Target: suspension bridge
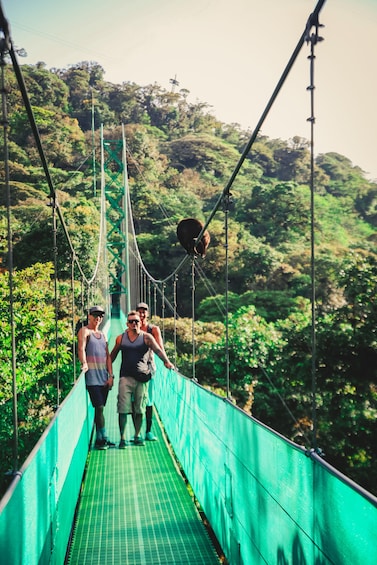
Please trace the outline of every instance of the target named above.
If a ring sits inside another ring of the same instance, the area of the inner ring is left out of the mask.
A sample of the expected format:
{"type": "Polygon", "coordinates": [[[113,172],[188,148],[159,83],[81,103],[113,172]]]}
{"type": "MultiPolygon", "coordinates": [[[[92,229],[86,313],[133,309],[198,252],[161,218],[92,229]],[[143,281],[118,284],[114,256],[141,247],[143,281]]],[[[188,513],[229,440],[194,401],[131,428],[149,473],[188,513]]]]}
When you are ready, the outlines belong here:
{"type": "MultiPolygon", "coordinates": [[[[0,561],[6,565],[59,564],[197,564],[209,565],[222,562],[234,565],[274,564],[285,565],[374,565],[377,561],[377,499],[328,464],[317,450],[314,439],[310,449],[297,445],[235,406],[230,395],[229,362],[227,357],[227,397],[221,397],[202,387],[195,378],[195,338],[193,334],[193,374],[188,378],[177,370],[169,370],[157,359],[154,400],[157,416],[154,430],[158,440],[142,447],[132,446],[130,426],[127,449],[94,450],[93,433],[94,413],[86,392],[84,374],[78,375],[70,394],[60,403],[50,424],[21,468],[15,468],[13,480],[0,503],[0,561]]],[[[116,336],[125,330],[127,311],[141,299],[153,303],[157,292],[164,307],[171,308],[175,319],[176,295],[171,302],[164,294],[165,282],[173,279],[191,256],[186,255],[175,271],[164,281],[157,280],[147,271],[137,246],[128,187],[126,139],[107,140],[101,131],[101,217],[97,264],[92,277],[88,279],[82,270],[60,208],[4,15],[1,13],[3,64],[5,53],[11,58],[34,134],[49,188],[54,222],[60,220],[75,263],[89,289],[95,282],[101,288],[107,313],[103,329],[112,347],[116,336]],[[108,267],[103,280],[97,281],[103,274],[103,264],[108,267]]],[[[229,201],[231,187],[297,55],[305,41],[311,45],[311,62],[318,37],[319,14],[325,0],[319,2],[310,17],[294,52],[232,175],[197,238],[199,242],[220,206],[229,201]]],[[[109,436],[116,442],[118,435],[115,403],[117,393],[112,390],[105,413],[109,436]]],[[[193,278],[197,269],[195,258],[191,257],[193,278]]],[[[90,306],[91,295],[89,291],[85,302],[90,306]]],[[[7,171],[6,184],[9,193],[9,175],[7,171]]],[[[114,374],[120,372],[116,361],[114,374]]],[[[11,320],[15,323],[11,304],[11,320]]]]}

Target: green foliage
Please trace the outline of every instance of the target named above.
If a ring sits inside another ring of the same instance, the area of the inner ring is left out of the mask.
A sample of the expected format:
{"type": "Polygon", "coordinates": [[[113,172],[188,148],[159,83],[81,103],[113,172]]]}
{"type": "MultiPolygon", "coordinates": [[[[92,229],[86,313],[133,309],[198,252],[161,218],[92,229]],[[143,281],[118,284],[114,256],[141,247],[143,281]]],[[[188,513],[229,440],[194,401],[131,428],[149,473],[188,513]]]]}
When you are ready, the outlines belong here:
{"type": "MultiPolygon", "coordinates": [[[[17,411],[19,442],[19,456],[20,464],[25,459],[51,418],[58,400],[62,400],[72,386],[67,377],[67,371],[72,375],[71,332],[68,321],[62,319],[58,321],[59,343],[56,351],[54,295],[51,264],[36,264],[32,267],[14,273],[13,290],[14,330],[15,353],[14,358],[15,376],[12,370],[12,339],[9,303],[10,302],[8,273],[0,273],[0,364],[2,369],[0,379],[0,439],[3,451],[0,466],[0,476],[3,477],[5,472],[12,468],[12,445],[14,415],[13,410],[13,391],[15,386],[17,394],[17,411]],[[57,362],[63,378],[57,388],[57,362]]],[[[6,481],[0,481],[0,490],[6,486],[6,481]]]]}
{"type": "MultiPolygon", "coordinates": [[[[274,290],[268,291],[248,291],[240,295],[233,293],[228,293],[228,308],[230,312],[235,312],[243,306],[254,306],[256,314],[268,322],[288,318],[293,312],[307,310],[307,299],[291,296],[285,291],[274,290]]],[[[217,295],[219,296],[210,297],[203,299],[197,309],[197,315],[204,321],[214,321],[218,319],[220,313],[225,317],[226,308],[224,295],[217,295]]]]}
{"type": "MultiPolygon", "coordinates": [[[[239,405],[290,438],[309,445],[312,430],[311,315],[309,300],[312,292],[310,162],[309,143],[298,136],[288,141],[259,135],[234,182],[227,215],[228,242],[224,230],[224,201],[209,224],[211,241],[206,258],[195,261],[195,321],[196,377],[217,391],[226,389],[225,329],[225,276],[228,284],[230,385],[232,394],[239,405]],[[226,256],[231,260],[225,273],[226,256]]],[[[176,225],[187,216],[205,221],[235,168],[250,135],[235,124],[223,124],[210,114],[207,103],[190,104],[187,91],[169,92],[156,85],[140,86],[127,81],[118,86],[105,81],[103,68],[95,62],[81,62],[68,68],[47,71],[42,64],[22,68],[63,217],[84,272],[90,275],[96,262],[99,219],[99,178],[95,179],[92,139],[99,164],[100,124],[104,124],[104,140],[121,140],[121,123],[125,123],[129,184],[138,244],[145,263],[153,276],[160,279],[171,273],[186,254],[176,238],[176,225]]],[[[376,413],[376,262],[377,188],[345,157],[333,152],[316,157],[314,176],[315,289],[316,293],[318,441],[330,461],[367,488],[377,492],[377,478],[373,469],[376,413]]],[[[54,311],[50,276],[53,245],[49,189],[13,73],[6,69],[9,110],[9,169],[11,180],[11,213],[16,279],[17,375],[22,447],[27,452],[51,416],[57,393],[54,378],[54,311]]],[[[175,355],[173,330],[177,326],[178,366],[184,374],[192,374],[191,267],[188,262],[176,281],[179,320],[164,321],[166,347],[171,357],[175,355]]],[[[70,338],[63,313],[68,309],[72,256],[60,223],[57,235],[59,285],[61,290],[59,309],[59,355],[62,362],[61,389],[70,389],[70,338]]],[[[0,275],[2,330],[0,338],[2,376],[0,441],[10,449],[11,412],[9,300],[6,275],[0,275]]],[[[3,266],[8,258],[6,195],[4,183],[0,187],[0,258],[3,266]]],[[[0,171],[0,182],[5,183],[5,173],[0,171]]],[[[0,141],[1,159],[5,152],[0,141]]]]}
{"type": "MultiPolygon", "coordinates": [[[[279,337],[273,326],[265,322],[263,318],[256,315],[254,307],[242,307],[229,318],[228,335],[229,367],[230,368],[229,381],[232,397],[236,399],[238,404],[245,409],[250,410],[252,403],[257,374],[265,365],[269,355],[276,348],[279,341],[279,337]]],[[[199,382],[206,385],[226,387],[226,359],[225,354],[226,346],[224,333],[219,340],[212,344],[205,344],[200,351],[200,356],[196,364],[199,382]]]]}

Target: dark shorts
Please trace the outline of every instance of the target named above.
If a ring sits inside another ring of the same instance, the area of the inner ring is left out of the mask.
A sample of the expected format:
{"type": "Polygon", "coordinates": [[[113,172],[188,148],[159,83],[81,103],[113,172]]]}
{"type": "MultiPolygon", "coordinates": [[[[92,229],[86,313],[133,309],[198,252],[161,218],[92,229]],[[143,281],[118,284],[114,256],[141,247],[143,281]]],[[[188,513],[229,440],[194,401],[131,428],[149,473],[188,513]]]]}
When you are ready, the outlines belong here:
{"type": "Polygon", "coordinates": [[[94,385],[96,386],[88,386],[86,387],[88,391],[93,407],[97,408],[98,407],[105,406],[107,400],[109,389],[107,386],[100,385],[102,386],[94,385]]]}

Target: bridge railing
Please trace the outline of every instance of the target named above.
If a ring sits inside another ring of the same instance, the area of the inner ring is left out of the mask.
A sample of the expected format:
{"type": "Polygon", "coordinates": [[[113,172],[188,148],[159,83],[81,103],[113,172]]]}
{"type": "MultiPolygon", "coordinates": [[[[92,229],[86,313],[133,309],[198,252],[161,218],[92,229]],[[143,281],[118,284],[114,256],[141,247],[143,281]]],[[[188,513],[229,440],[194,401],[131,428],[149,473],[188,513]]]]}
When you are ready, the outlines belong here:
{"type": "Polygon", "coordinates": [[[5,564],[21,565],[62,564],[64,561],[84,471],[93,424],[94,412],[85,389],[85,379],[81,376],[70,393],[60,406],[46,430],[13,481],[0,503],[0,562],[5,564]]]}
{"type": "MultiPolygon", "coordinates": [[[[154,392],[155,403],[176,456],[228,559],[231,564],[299,564],[375,565],[377,561],[377,499],[341,474],[316,455],[294,444],[240,410],[227,400],[209,392],[193,381],[165,368],[158,358],[154,392]]],[[[68,543],[86,461],[93,422],[93,411],[85,391],[85,383],[82,376],[60,407],[50,424],[0,502],[0,561],[14,565],[23,564],[63,563],[68,543]]]]}
{"type": "Polygon", "coordinates": [[[300,564],[375,565],[377,561],[377,499],[328,465],[318,456],[291,442],[240,410],[230,402],[206,390],[195,382],[166,369],[157,358],[157,367],[154,386],[154,401],[167,435],[178,460],[231,565],[245,564],[300,564]]]}

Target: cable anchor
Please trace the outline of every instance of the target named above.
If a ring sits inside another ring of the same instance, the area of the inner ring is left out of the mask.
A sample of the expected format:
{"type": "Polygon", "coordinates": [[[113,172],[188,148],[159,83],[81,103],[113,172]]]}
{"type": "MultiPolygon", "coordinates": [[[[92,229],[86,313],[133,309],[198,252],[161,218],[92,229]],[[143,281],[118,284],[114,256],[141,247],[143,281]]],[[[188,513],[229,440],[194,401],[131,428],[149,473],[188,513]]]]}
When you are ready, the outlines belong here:
{"type": "Polygon", "coordinates": [[[311,43],[313,46],[319,42],[324,40],[324,38],[320,36],[318,32],[319,28],[324,27],[324,25],[319,23],[319,13],[313,13],[309,16],[305,31],[305,40],[307,44],[311,43]],[[314,26],[315,31],[312,33],[310,32],[314,26]]]}
{"type": "Polygon", "coordinates": [[[228,191],[223,196],[223,201],[222,199],[223,206],[223,210],[224,212],[228,212],[232,210],[234,210],[235,204],[233,198],[232,193],[228,191]]]}

